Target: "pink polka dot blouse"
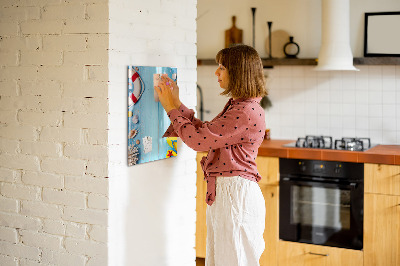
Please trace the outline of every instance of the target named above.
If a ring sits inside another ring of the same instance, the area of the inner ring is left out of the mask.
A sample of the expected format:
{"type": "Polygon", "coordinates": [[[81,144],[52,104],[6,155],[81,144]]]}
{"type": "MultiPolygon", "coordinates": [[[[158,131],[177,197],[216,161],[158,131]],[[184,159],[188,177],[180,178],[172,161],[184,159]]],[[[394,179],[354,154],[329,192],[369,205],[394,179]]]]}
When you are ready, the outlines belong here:
{"type": "Polygon", "coordinates": [[[215,182],[217,177],[238,176],[257,182],[261,179],[255,161],[258,153],[258,149],[263,141],[266,127],[265,122],[265,114],[260,104],[261,97],[256,98],[240,99],[229,99],[222,112],[209,122],[204,122],[194,117],[194,111],[189,109],[183,104],[178,109],[174,109],[168,112],[168,116],[172,123],[164,135],[164,137],[179,136],[185,144],[196,151],[208,151],[208,155],[202,158],[201,163],[207,185],[207,190],[206,201],[209,206],[215,201],[215,182]]]}

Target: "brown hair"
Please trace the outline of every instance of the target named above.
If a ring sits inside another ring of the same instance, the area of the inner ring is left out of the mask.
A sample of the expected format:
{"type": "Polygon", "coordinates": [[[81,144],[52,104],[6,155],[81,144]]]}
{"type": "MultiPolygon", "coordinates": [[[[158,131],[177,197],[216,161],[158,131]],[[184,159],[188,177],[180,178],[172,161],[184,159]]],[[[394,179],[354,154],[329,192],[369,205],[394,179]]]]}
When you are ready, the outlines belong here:
{"type": "Polygon", "coordinates": [[[236,98],[245,98],[262,97],[267,95],[266,87],[263,72],[263,67],[261,59],[255,49],[246,45],[236,45],[219,51],[216,56],[216,62],[222,65],[227,69],[229,76],[229,81],[228,88],[224,90],[221,94],[236,98]]]}

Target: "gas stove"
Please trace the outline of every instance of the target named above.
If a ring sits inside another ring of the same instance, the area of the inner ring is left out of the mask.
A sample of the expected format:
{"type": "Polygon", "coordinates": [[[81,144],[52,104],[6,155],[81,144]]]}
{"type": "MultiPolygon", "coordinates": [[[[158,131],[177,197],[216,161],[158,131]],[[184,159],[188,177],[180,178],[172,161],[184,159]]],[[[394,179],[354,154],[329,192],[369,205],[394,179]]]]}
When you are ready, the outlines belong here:
{"type": "Polygon", "coordinates": [[[308,148],[329,149],[339,150],[358,151],[364,151],[369,149],[372,147],[371,143],[370,138],[344,137],[340,139],[335,139],[334,142],[332,136],[320,136],[308,135],[304,137],[299,137],[296,142],[283,145],[286,147],[308,148]]]}

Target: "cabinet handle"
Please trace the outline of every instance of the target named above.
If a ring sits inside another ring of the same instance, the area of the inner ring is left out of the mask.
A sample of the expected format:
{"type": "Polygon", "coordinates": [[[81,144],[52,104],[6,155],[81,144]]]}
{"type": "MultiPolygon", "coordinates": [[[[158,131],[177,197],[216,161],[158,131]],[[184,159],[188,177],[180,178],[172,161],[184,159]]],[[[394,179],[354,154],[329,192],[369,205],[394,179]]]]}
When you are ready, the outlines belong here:
{"type": "Polygon", "coordinates": [[[329,254],[325,254],[317,253],[309,252],[310,255],[314,255],[323,256],[329,256],[329,254]]]}

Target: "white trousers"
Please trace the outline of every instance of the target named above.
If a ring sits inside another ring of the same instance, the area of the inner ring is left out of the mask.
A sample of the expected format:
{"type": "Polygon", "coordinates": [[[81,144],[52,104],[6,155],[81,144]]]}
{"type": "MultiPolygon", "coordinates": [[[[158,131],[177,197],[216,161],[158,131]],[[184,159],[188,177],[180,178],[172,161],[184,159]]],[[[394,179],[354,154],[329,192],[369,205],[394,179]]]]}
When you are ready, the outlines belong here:
{"type": "Polygon", "coordinates": [[[265,243],[263,237],[265,226],[265,201],[260,188],[257,183],[238,176],[232,177],[216,177],[216,197],[215,201],[211,206],[207,206],[206,214],[207,232],[206,259],[206,266],[258,266],[260,257],[265,247],[265,243]]]}

